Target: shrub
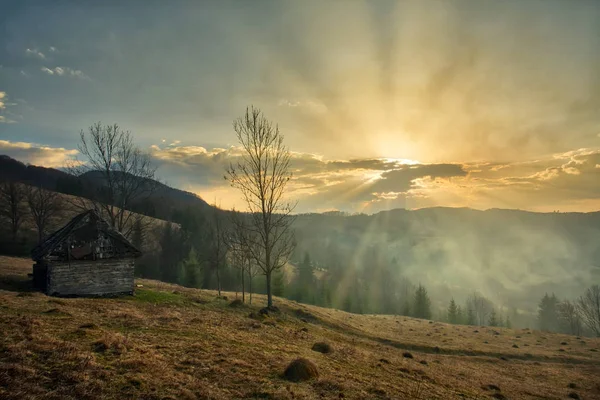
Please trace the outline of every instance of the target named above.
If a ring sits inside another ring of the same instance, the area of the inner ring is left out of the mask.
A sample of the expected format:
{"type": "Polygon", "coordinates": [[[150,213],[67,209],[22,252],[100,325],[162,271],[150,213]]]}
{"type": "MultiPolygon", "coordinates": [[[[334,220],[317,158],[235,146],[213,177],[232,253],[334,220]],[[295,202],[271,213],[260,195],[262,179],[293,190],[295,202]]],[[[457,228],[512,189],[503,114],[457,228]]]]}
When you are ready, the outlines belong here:
{"type": "Polygon", "coordinates": [[[288,366],[284,372],[284,377],[288,380],[294,382],[306,381],[313,379],[318,378],[319,375],[317,367],[313,362],[307,359],[303,358],[299,358],[291,362],[288,366]]]}
{"type": "Polygon", "coordinates": [[[325,354],[330,354],[333,350],[330,344],[329,344],[325,342],[317,342],[312,346],[312,350],[318,352],[325,354]]]}

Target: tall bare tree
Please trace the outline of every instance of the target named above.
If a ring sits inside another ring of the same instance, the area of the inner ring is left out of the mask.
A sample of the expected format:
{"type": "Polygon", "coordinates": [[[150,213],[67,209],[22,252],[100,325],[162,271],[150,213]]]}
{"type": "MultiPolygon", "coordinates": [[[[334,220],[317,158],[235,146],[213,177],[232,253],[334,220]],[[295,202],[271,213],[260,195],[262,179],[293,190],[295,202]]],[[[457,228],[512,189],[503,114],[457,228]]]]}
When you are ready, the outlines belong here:
{"type": "MultiPolygon", "coordinates": [[[[87,131],[80,131],[80,137],[79,150],[84,158],[83,162],[69,167],[72,173],[82,178],[87,185],[87,195],[95,208],[101,211],[113,227],[129,237],[137,218],[142,220],[143,216],[133,212],[132,207],[145,203],[157,188],[154,180],[156,168],[152,165],[150,156],[135,145],[131,132],[122,130],[117,124],[109,125],[103,125],[99,122],[89,127],[87,131]]],[[[90,207],[86,202],[81,202],[80,207],[90,207]]]]}
{"type": "Polygon", "coordinates": [[[47,230],[48,226],[54,218],[58,216],[64,209],[64,203],[59,193],[57,192],[46,190],[38,186],[36,187],[29,187],[27,190],[27,202],[33,220],[36,226],[38,233],[38,243],[41,243],[47,230]]]}
{"type": "Polygon", "coordinates": [[[588,327],[591,330],[600,338],[600,285],[593,285],[585,291],[585,293],[577,300],[577,307],[583,321],[588,327]]]}
{"type": "Polygon", "coordinates": [[[294,248],[293,232],[291,228],[294,219],[291,214],[296,205],[286,201],[284,195],[291,176],[290,165],[291,154],[283,142],[284,138],[277,125],[272,124],[259,109],[252,107],[247,109],[245,115],[235,120],[233,126],[243,151],[240,161],[229,166],[226,176],[232,187],[239,189],[246,203],[249,219],[245,227],[249,232],[251,256],[266,278],[268,308],[273,306],[271,278],[273,272],[283,267],[288,260],[294,248]]]}
{"type": "Polygon", "coordinates": [[[26,198],[26,191],[24,185],[11,181],[4,181],[0,183],[0,216],[6,219],[9,223],[12,241],[16,242],[19,230],[26,214],[26,206],[24,202],[26,198]]]}

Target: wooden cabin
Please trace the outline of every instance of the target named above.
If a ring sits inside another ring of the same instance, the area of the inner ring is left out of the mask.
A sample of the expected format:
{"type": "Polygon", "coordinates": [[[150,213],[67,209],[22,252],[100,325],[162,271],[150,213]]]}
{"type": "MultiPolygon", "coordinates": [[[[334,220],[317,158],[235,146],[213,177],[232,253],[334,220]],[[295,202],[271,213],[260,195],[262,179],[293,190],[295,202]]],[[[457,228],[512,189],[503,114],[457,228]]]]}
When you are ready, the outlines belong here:
{"type": "Polygon", "coordinates": [[[142,254],[119,232],[114,229],[94,210],[90,210],[76,216],[62,228],[55,232],[32,251],[32,257],[35,262],[33,269],[34,286],[50,295],[57,296],[110,296],[134,293],[134,260],[142,254]]]}

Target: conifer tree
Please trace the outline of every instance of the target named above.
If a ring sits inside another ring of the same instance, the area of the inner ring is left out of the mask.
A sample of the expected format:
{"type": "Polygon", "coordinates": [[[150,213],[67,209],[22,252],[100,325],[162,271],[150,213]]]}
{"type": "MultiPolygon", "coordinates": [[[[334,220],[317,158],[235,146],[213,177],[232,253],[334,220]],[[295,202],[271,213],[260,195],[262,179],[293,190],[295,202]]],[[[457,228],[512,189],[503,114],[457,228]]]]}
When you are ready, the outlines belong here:
{"type": "Polygon", "coordinates": [[[415,292],[413,316],[417,318],[427,319],[431,319],[431,302],[426,289],[423,285],[419,284],[415,292]]]}
{"type": "Polygon", "coordinates": [[[476,316],[474,311],[473,308],[469,307],[467,309],[467,314],[466,321],[467,325],[475,325],[476,323],[476,316]]]}
{"type": "Polygon", "coordinates": [[[492,309],[492,310],[489,317],[488,324],[489,326],[493,326],[494,327],[499,326],[499,321],[495,309],[492,309]]]}
{"type": "Polygon", "coordinates": [[[197,288],[201,287],[202,281],[201,265],[198,259],[197,254],[193,246],[191,248],[187,257],[187,258],[182,261],[183,285],[190,287],[197,288]]]}
{"type": "Polygon", "coordinates": [[[449,305],[447,312],[448,322],[452,324],[457,324],[458,322],[458,308],[454,299],[452,298],[449,305]]]}
{"type": "Polygon", "coordinates": [[[313,266],[308,252],[305,252],[302,262],[299,264],[298,269],[297,285],[296,289],[297,293],[295,297],[300,301],[310,303],[314,303],[314,284],[315,282],[314,277],[313,266]]]}
{"type": "Polygon", "coordinates": [[[457,306],[457,324],[463,324],[465,318],[463,310],[461,306],[457,306]]]}
{"type": "Polygon", "coordinates": [[[550,296],[546,293],[540,302],[538,308],[538,326],[540,330],[547,331],[552,331],[557,332],[559,329],[559,323],[558,314],[557,310],[559,302],[556,296],[553,294],[550,296]]]}
{"type": "Polygon", "coordinates": [[[272,294],[276,296],[283,297],[284,295],[285,289],[284,274],[283,270],[279,269],[279,270],[274,271],[273,275],[272,290],[272,294]]]}

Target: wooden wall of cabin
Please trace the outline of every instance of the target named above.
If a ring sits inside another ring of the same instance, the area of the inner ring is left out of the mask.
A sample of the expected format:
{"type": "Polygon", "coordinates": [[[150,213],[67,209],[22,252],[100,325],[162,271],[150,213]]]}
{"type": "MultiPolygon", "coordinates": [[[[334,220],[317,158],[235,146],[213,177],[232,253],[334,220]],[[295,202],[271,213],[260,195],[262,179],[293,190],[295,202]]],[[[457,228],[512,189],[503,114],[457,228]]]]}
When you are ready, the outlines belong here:
{"type": "Polygon", "coordinates": [[[33,284],[34,288],[44,291],[46,291],[47,273],[47,264],[43,261],[37,261],[33,266],[33,284]]]}
{"type": "Polygon", "coordinates": [[[48,268],[47,291],[48,295],[68,296],[72,295],[93,296],[100,296],[116,294],[133,293],[134,289],[134,259],[129,258],[125,259],[116,259],[76,261],[69,263],[62,262],[58,263],[49,263],[48,268]]]}

